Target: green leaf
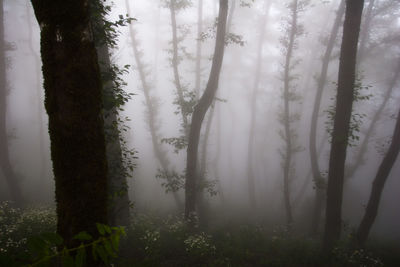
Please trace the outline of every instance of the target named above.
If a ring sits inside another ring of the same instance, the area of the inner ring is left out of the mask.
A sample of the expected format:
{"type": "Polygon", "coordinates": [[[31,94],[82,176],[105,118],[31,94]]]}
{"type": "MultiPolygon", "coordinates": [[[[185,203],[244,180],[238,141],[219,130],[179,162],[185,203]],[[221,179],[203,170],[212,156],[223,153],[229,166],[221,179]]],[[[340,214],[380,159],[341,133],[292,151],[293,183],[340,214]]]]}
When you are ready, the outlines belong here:
{"type": "Polygon", "coordinates": [[[63,243],[63,239],[59,234],[55,233],[45,233],[41,234],[41,236],[44,240],[48,241],[50,244],[55,245],[61,245],[63,243]]]}
{"type": "Polygon", "coordinates": [[[29,238],[27,242],[28,247],[28,251],[29,249],[31,255],[34,256],[35,259],[42,258],[47,255],[48,255],[49,248],[47,243],[45,240],[38,236],[34,236],[30,238],[29,238]]]}
{"type": "Polygon", "coordinates": [[[103,246],[99,245],[96,248],[96,254],[99,255],[102,261],[107,264],[108,262],[108,256],[106,251],[103,246]]]}
{"type": "Polygon", "coordinates": [[[111,243],[115,251],[118,251],[119,249],[120,236],[119,234],[115,234],[111,236],[111,243]]]}
{"type": "Polygon", "coordinates": [[[74,239],[82,241],[86,241],[94,239],[93,238],[93,237],[85,231],[81,231],[83,232],[80,232],[72,238],[74,239]]]}
{"type": "Polygon", "coordinates": [[[83,267],[85,263],[86,252],[85,248],[83,244],[81,244],[79,248],[75,257],[75,266],[78,267],[83,267]]]}
{"type": "Polygon", "coordinates": [[[98,231],[101,235],[105,235],[105,232],[104,225],[99,223],[96,223],[96,226],[98,231]]]}
{"type": "Polygon", "coordinates": [[[111,245],[110,241],[106,240],[104,240],[104,247],[107,252],[108,255],[115,258],[116,256],[117,258],[117,256],[111,245]]]}

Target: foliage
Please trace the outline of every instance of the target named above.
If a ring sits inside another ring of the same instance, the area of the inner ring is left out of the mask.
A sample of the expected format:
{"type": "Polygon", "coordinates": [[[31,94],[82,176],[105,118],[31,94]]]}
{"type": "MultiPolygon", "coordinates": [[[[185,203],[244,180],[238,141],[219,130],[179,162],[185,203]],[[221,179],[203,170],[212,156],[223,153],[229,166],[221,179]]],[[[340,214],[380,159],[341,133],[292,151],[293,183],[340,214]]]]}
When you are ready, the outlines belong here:
{"type": "Polygon", "coordinates": [[[55,233],[44,233],[40,235],[32,237],[28,240],[28,247],[33,260],[33,263],[28,266],[48,266],[56,260],[61,263],[62,266],[74,266],[78,267],[85,266],[86,259],[86,255],[90,250],[95,261],[101,260],[104,263],[109,264],[112,258],[116,258],[119,248],[120,238],[125,235],[125,231],[123,227],[110,227],[99,223],[96,224],[99,235],[99,238],[95,239],[89,234],[83,230],[72,238],[80,243],[78,246],[71,248],[64,247],[61,249],[63,242],[62,237],[55,233]]]}
{"type": "Polygon", "coordinates": [[[175,171],[170,171],[158,169],[158,171],[155,178],[162,179],[162,183],[161,184],[165,189],[166,193],[171,192],[176,192],[183,188],[184,188],[185,180],[185,176],[182,174],[180,174],[175,171]]]}
{"type": "MultiPolygon", "coordinates": [[[[349,133],[348,144],[350,147],[355,146],[359,138],[360,129],[366,114],[354,112],[354,107],[356,103],[369,100],[373,95],[364,93],[371,88],[371,85],[363,85],[361,77],[357,77],[354,86],[354,99],[353,110],[351,116],[349,133]]],[[[325,112],[327,114],[326,129],[331,139],[332,138],[333,126],[336,109],[335,109],[336,105],[335,103],[329,107],[325,112]]],[[[336,102],[333,98],[332,101],[336,102]]],[[[336,86],[338,84],[334,83],[336,86]]]]}

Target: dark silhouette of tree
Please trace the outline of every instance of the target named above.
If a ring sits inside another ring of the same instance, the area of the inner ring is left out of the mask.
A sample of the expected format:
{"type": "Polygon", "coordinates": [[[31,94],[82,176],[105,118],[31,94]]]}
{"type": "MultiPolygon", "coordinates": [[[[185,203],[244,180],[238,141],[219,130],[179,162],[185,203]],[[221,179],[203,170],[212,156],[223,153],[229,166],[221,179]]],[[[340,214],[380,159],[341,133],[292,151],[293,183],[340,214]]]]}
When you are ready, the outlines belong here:
{"type": "Polygon", "coordinates": [[[90,2],[78,0],[63,1],[59,0],[32,0],[35,14],[41,30],[41,54],[43,65],[43,71],[45,95],[45,105],[49,120],[49,132],[51,143],[51,155],[56,187],[55,191],[57,218],[57,231],[64,239],[66,246],[74,245],[73,236],[82,231],[86,231],[96,237],[97,232],[95,223],[107,223],[108,184],[107,179],[107,165],[102,108],[102,86],[96,50],[90,23],[90,2]]]}
{"type": "Polygon", "coordinates": [[[343,29],[343,36],[341,48],[336,101],[336,105],[333,129],[332,140],[329,164],[329,169],[327,191],[326,214],[325,229],[323,241],[323,248],[325,252],[330,252],[335,243],[340,237],[342,221],[341,216],[343,189],[344,173],[344,169],[350,129],[350,123],[354,94],[354,90],[356,66],[357,48],[364,0],[347,0],[345,18],[343,29]]]}
{"type": "Polygon", "coordinates": [[[197,192],[199,189],[197,185],[197,176],[198,172],[197,168],[198,154],[198,148],[202,123],[206,113],[213,101],[218,86],[219,76],[222,64],[224,52],[226,27],[228,8],[228,0],[220,0],[220,7],[218,19],[216,41],[213,59],[209,79],[205,90],[198,103],[194,108],[189,135],[187,153],[186,177],[185,188],[185,219],[189,221],[196,211],[196,204],[197,192]]]}
{"type": "Polygon", "coordinates": [[[311,227],[311,235],[316,235],[319,228],[319,224],[323,207],[323,203],[325,196],[326,183],[321,174],[318,159],[317,144],[316,146],[317,138],[317,130],[318,120],[323,92],[326,84],[329,65],[337,36],[342,23],[342,21],[345,9],[345,0],[341,0],[340,5],[337,11],[336,17],[333,25],[322,61],[322,65],[321,72],[317,80],[317,91],[315,97],[311,121],[309,145],[310,153],[310,159],[315,191],[315,201],[313,211],[311,227]]]}
{"type": "Polygon", "coordinates": [[[11,198],[17,205],[21,205],[23,200],[22,192],[20,184],[15,173],[11,164],[10,159],[8,143],[9,140],[7,134],[6,118],[7,110],[7,97],[8,91],[6,71],[7,68],[5,52],[7,47],[4,37],[4,21],[3,0],[0,0],[0,165],[5,179],[8,186],[11,198]]]}
{"type": "Polygon", "coordinates": [[[378,212],[379,205],[382,193],[385,183],[396,160],[399,153],[400,147],[400,109],[397,116],[396,123],[390,147],[382,161],[380,165],[372,185],[372,188],[369,200],[366,209],[364,216],[356,233],[355,238],[358,246],[364,246],[369,234],[371,228],[377,216],[378,212]]]}

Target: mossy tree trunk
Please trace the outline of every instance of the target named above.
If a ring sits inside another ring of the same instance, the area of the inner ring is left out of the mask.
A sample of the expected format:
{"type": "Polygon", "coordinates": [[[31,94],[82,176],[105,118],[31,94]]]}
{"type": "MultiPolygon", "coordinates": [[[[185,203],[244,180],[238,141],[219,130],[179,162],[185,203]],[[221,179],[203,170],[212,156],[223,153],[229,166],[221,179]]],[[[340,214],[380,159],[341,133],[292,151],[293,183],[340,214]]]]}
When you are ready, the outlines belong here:
{"type": "Polygon", "coordinates": [[[55,192],[57,208],[57,231],[64,239],[67,246],[73,245],[72,237],[80,231],[86,231],[93,235],[97,233],[95,223],[107,223],[107,204],[108,196],[107,167],[103,119],[102,114],[102,87],[98,62],[95,46],[90,26],[89,0],[32,0],[35,14],[41,30],[41,52],[45,94],[45,106],[49,119],[49,132],[51,143],[51,155],[56,188],[55,192]]]}
{"type": "Polygon", "coordinates": [[[341,213],[342,203],[344,174],[346,154],[350,129],[350,122],[354,93],[354,88],[356,67],[357,49],[364,0],[347,0],[346,5],[346,9],[340,58],[336,104],[331,146],[329,166],[327,193],[325,231],[323,241],[323,248],[325,252],[330,252],[336,242],[340,237],[342,221],[341,213]]]}

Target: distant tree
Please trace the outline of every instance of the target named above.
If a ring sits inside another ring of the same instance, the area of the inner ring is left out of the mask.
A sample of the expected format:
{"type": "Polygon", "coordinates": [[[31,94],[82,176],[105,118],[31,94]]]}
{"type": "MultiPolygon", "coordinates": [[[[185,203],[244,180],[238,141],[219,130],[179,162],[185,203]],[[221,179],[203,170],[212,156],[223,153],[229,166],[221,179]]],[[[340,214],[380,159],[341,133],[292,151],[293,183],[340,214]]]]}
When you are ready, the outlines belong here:
{"type": "Polygon", "coordinates": [[[290,107],[290,102],[297,101],[300,97],[294,87],[293,82],[296,78],[293,72],[294,67],[298,64],[299,60],[294,57],[294,52],[297,47],[297,38],[304,33],[304,28],[299,22],[299,13],[303,11],[307,1],[294,0],[289,4],[290,14],[287,23],[284,27],[284,35],[280,40],[283,47],[283,52],[285,59],[283,73],[283,91],[282,95],[283,103],[283,110],[279,115],[279,120],[283,127],[283,131],[279,132],[285,144],[282,152],[281,150],[283,175],[283,185],[284,201],[286,216],[286,221],[289,228],[293,221],[290,186],[291,176],[293,172],[293,155],[297,152],[301,151],[301,147],[296,144],[297,135],[292,125],[296,121],[299,119],[299,114],[291,112],[290,107]]]}
{"type": "Polygon", "coordinates": [[[222,64],[224,52],[226,27],[228,8],[228,0],[220,0],[220,7],[218,19],[216,41],[213,59],[209,79],[205,90],[198,103],[194,108],[188,141],[186,171],[185,194],[185,219],[190,220],[192,215],[196,212],[196,200],[198,188],[197,183],[197,176],[198,172],[197,168],[198,154],[198,148],[202,123],[206,113],[213,101],[218,87],[219,76],[222,64]]]}
{"type": "Polygon", "coordinates": [[[6,120],[7,108],[7,100],[8,90],[6,74],[7,65],[5,53],[7,49],[7,45],[4,38],[4,13],[3,0],[0,0],[0,166],[9,189],[10,194],[13,201],[18,205],[22,205],[23,197],[20,182],[17,177],[12,167],[10,160],[9,149],[8,145],[9,140],[7,132],[6,120]]]}
{"type": "Polygon", "coordinates": [[[342,224],[341,215],[344,173],[344,169],[350,129],[350,122],[354,95],[357,49],[364,0],[347,0],[342,43],[341,48],[336,101],[336,106],[332,136],[332,140],[329,164],[328,180],[325,229],[323,241],[323,248],[325,252],[330,252],[335,242],[340,238],[341,226],[342,224]]]}
{"type": "Polygon", "coordinates": [[[268,18],[271,5],[272,1],[265,1],[265,14],[263,14],[260,25],[258,44],[257,45],[256,66],[255,73],[251,95],[251,112],[249,138],[248,142],[247,161],[247,171],[248,187],[250,204],[253,209],[256,205],[255,183],[254,166],[254,153],[256,124],[257,102],[258,92],[260,84],[260,80],[262,71],[262,65],[263,47],[265,39],[266,26],[268,18]]]}
{"type": "Polygon", "coordinates": [[[57,218],[57,231],[64,239],[66,246],[74,245],[73,236],[82,231],[86,231],[95,236],[97,236],[96,223],[107,224],[108,185],[107,176],[107,163],[102,112],[102,86],[96,50],[91,28],[90,1],[72,0],[68,1],[56,0],[32,0],[36,17],[41,29],[41,54],[42,58],[45,95],[45,105],[49,120],[49,132],[51,143],[51,154],[56,187],[55,191],[57,218]]]}
{"type": "Polygon", "coordinates": [[[362,220],[355,235],[355,240],[358,246],[364,246],[369,234],[371,228],[377,216],[380,201],[383,189],[388,177],[395,162],[399,153],[400,147],[400,110],[399,110],[395,127],[390,147],[382,161],[380,165],[377,173],[373,182],[370,196],[363,219],[362,220]]]}
{"type": "Polygon", "coordinates": [[[314,184],[315,194],[315,201],[313,211],[311,227],[311,234],[315,235],[319,228],[319,224],[324,204],[323,205],[326,193],[326,182],[321,173],[318,160],[318,155],[316,141],[317,143],[317,127],[323,91],[327,81],[328,70],[331,60],[332,54],[340,27],[341,27],[345,9],[345,0],[341,0],[331,31],[325,51],[322,61],[322,65],[321,72],[317,79],[317,91],[315,97],[311,120],[309,145],[311,166],[314,184]]]}
{"type": "MultiPolygon", "coordinates": [[[[134,25],[130,25],[129,29],[134,57],[138,72],[145,100],[145,104],[147,108],[147,114],[146,121],[149,128],[154,154],[160,165],[159,174],[161,176],[167,180],[166,189],[167,192],[172,192],[176,204],[179,209],[183,206],[177,191],[181,188],[180,181],[178,180],[173,180],[173,178],[180,177],[171,169],[170,162],[167,156],[167,151],[162,147],[160,129],[158,118],[158,110],[159,106],[158,99],[152,94],[153,88],[146,71],[146,66],[143,59],[143,51],[140,50],[139,45],[140,45],[134,25]]],[[[129,0],[125,1],[128,13],[129,14],[131,13],[130,9],[129,0]]]]}

